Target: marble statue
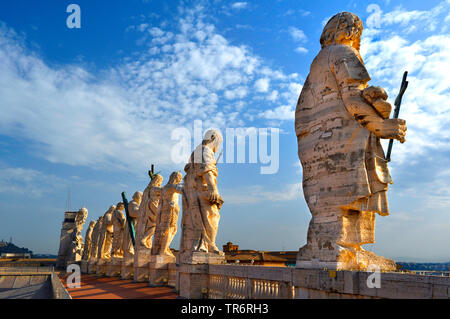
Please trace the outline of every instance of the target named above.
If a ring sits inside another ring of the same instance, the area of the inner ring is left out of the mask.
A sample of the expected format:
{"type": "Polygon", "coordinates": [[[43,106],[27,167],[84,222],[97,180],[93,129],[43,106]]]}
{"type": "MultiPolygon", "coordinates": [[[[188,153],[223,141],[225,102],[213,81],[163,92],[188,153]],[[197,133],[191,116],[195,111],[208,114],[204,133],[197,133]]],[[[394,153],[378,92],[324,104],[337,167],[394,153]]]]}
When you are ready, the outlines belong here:
{"type": "Polygon", "coordinates": [[[325,26],[320,39],[322,49],[314,59],[298,100],[295,116],[295,128],[298,141],[298,153],[303,169],[303,192],[312,216],[309,226],[306,245],[300,248],[297,260],[297,268],[366,269],[371,264],[386,270],[393,270],[396,266],[394,261],[374,254],[365,250],[360,246],[374,242],[375,214],[385,216],[389,214],[387,195],[388,185],[393,184],[379,139],[396,139],[403,143],[405,139],[406,125],[403,119],[388,119],[392,107],[386,100],[388,95],[381,87],[368,87],[370,77],[359,52],[360,40],[363,29],[362,21],[355,14],[343,12],[332,17],[325,26]]]}
{"type": "Polygon", "coordinates": [[[180,194],[182,193],[182,187],[179,185],[183,177],[180,172],[173,172],[170,177],[168,182],[162,189],[158,208],[156,226],[155,234],[153,240],[152,251],[152,255],[165,255],[175,257],[170,249],[170,245],[177,231],[177,225],[180,208],[178,203],[180,194]]]}
{"type": "Polygon", "coordinates": [[[199,144],[191,155],[188,163],[185,167],[186,174],[184,178],[182,207],[183,205],[182,224],[182,236],[180,246],[181,263],[185,261],[196,252],[208,253],[220,256],[225,255],[218,248],[215,243],[220,216],[219,211],[223,203],[217,187],[217,180],[218,172],[214,155],[218,150],[223,140],[221,133],[217,130],[212,129],[207,131],[201,144],[199,144]]]}
{"type": "Polygon", "coordinates": [[[101,228],[99,231],[99,237],[97,251],[97,259],[111,259],[111,254],[113,235],[113,227],[112,214],[116,209],[116,205],[111,205],[109,209],[104,213],[101,228]]]}
{"type": "MultiPolygon", "coordinates": [[[[140,204],[142,200],[143,193],[139,191],[136,191],[133,196],[133,200],[128,203],[128,212],[131,219],[131,223],[136,231],[137,225],[137,221],[139,216],[139,212],[140,204]]],[[[134,255],[134,249],[132,241],[130,235],[129,227],[128,226],[128,222],[126,222],[124,231],[123,250],[124,254],[129,255],[134,255]]]]}
{"type": "Polygon", "coordinates": [[[91,252],[89,258],[89,259],[93,259],[97,258],[98,244],[100,235],[100,231],[102,224],[103,220],[103,216],[100,216],[97,221],[93,229],[92,234],[92,239],[91,252]]]}
{"type": "Polygon", "coordinates": [[[60,244],[56,263],[56,267],[63,270],[68,264],[82,260],[83,248],[84,246],[81,232],[88,214],[88,210],[84,207],[76,212],[64,212],[65,217],[63,222],[60,237],[60,244]]]}
{"type": "Polygon", "coordinates": [[[73,231],[72,248],[71,254],[72,254],[71,260],[76,261],[80,261],[83,254],[84,245],[82,235],[81,233],[86,220],[88,214],[88,210],[84,207],[79,210],[75,216],[75,223],[76,227],[74,233],[73,231]]]}
{"type": "Polygon", "coordinates": [[[125,226],[126,222],[126,218],[124,212],[124,204],[120,201],[116,206],[116,208],[112,214],[113,234],[113,240],[111,253],[112,257],[123,257],[123,243],[125,226]]]}
{"type": "Polygon", "coordinates": [[[96,224],[96,221],[91,221],[85,235],[85,240],[83,254],[82,258],[83,260],[87,260],[90,258],[92,246],[92,237],[94,228],[96,224]]]}
{"type": "Polygon", "coordinates": [[[140,248],[151,249],[152,241],[152,237],[154,234],[156,226],[156,217],[163,179],[161,175],[156,174],[147,187],[144,191],[139,211],[138,224],[138,229],[136,239],[136,245],[140,248]]]}

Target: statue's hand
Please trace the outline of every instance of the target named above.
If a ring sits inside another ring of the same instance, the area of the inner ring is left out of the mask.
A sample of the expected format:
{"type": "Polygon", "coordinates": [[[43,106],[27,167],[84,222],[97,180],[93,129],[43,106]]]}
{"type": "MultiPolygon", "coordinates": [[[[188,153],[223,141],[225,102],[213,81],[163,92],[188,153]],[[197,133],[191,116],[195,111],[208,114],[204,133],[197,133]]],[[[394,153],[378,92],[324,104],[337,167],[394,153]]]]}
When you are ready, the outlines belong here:
{"type": "Polygon", "coordinates": [[[385,119],[381,125],[379,137],[386,139],[394,139],[398,140],[402,143],[404,143],[406,139],[405,138],[407,128],[406,125],[406,121],[402,119],[385,119]]]}
{"type": "Polygon", "coordinates": [[[209,194],[209,202],[212,204],[218,204],[216,205],[220,208],[223,203],[223,200],[217,191],[214,191],[209,194]]]}

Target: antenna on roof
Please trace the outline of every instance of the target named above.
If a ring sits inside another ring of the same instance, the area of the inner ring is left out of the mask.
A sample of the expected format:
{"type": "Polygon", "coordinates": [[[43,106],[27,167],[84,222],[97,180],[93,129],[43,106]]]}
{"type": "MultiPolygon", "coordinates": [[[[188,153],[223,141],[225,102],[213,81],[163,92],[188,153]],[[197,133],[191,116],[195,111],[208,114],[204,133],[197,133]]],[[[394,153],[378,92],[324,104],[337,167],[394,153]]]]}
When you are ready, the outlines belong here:
{"type": "Polygon", "coordinates": [[[71,195],[70,186],[68,190],[68,195],[66,203],[66,211],[69,211],[67,212],[71,211],[71,195]]]}

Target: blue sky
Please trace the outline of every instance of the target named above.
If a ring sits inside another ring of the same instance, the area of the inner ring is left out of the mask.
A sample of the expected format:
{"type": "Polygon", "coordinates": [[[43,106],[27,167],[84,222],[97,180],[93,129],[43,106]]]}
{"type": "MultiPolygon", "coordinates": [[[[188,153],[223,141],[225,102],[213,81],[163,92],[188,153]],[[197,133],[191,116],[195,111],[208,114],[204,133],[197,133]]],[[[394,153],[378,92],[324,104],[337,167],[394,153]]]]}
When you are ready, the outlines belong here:
{"type": "MultiPolygon", "coordinates": [[[[74,1],[18,1],[0,2],[0,235],[0,239],[12,236],[15,243],[41,253],[56,253],[69,187],[72,210],[85,205],[89,211],[88,220],[99,218],[111,204],[119,202],[122,190],[130,194],[144,189],[148,181],[146,171],[152,162],[166,179],[173,170],[182,170],[184,165],[171,161],[171,150],[175,146],[170,133],[177,127],[193,128],[194,120],[202,120],[204,128],[275,127],[280,129],[279,172],[271,175],[260,174],[261,164],[219,163],[219,188],[225,200],[222,210],[217,243],[235,242],[243,249],[278,250],[296,250],[304,244],[310,215],[301,192],[301,174],[294,129],[294,109],[311,61],[320,49],[319,38],[325,21],[339,11],[351,11],[363,19],[364,28],[361,53],[372,78],[370,84],[384,86],[391,102],[395,99],[403,71],[408,69],[410,84],[404,98],[400,115],[408,124],[407,143],[395,143],[390,167],[394,183],[389,192],[391,216],[377,217],[376,244],[365,247],[383,256],[413,260],[450,261],[450,166],[450,107],[449,101],[450,41],[449,35],[450,9],[449,1],[225,1],[74,1]],[[81,29],[68,29],[66,7],[73,2],[81,7],[81,29]]],[[[171,246],[178,248],[179,233],[171,246]]]]}

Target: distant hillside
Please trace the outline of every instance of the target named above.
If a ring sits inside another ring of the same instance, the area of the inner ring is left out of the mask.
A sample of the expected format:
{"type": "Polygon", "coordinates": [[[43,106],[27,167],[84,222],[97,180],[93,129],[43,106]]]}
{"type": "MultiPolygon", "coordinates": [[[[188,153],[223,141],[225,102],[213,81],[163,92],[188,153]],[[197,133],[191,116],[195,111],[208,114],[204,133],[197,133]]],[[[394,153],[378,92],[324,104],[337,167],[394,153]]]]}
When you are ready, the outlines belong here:
{"type": "Polygon", "coordinates": [[[0,254],[5,253],[30,253],[32,256],[33,252],[32,251],[28,249],[23,247],[21,248],[17,246],[12,243],[4,242],[6,241],[1,241],[0,244],[0,254]]]}
{"type": "Polygon", "coordinates": [[[402,266],[403,271],[404,270],[429,271],[449,271],[450,269],[450,262],[438,263],[429,263],[409,262],[397,262],[398,265],[402,266]]]}

